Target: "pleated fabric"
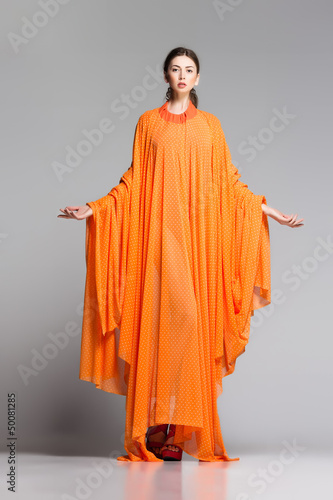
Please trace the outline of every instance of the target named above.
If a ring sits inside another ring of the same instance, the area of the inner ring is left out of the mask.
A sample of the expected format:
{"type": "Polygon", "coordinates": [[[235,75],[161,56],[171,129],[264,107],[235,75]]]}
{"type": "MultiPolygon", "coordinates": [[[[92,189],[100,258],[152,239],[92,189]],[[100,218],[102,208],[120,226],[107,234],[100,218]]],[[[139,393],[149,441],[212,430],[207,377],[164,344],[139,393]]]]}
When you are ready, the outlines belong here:
{"type": "Polygon", "coordinates": [[[271,302],[270,268],[270,246],[268,220],[260,205],[267,202],[265,196],[253,194],[243,182],[232,160],[219,119],[211,113],[197,109],[191,101],[186,111],[179,115],[169,112],[167,101],[161,107],[146,111],[139,118],[135,131],[131,166],[106,196],[88,203],[94,214],[86,220],[86,273],[79,379],[94,383],[98,389],[126,396],[125,455],[117,457],[122,461],[161,461],[145,446],[145,434],[149,426],[165,423],[176,424],[175,444],[179,444],[187,454],[204,461],[227,461],[240,459],[229,457],[224,446],[217,407],[217,399],[222,393],[222,378],[234,372],[236,359],[244,352],[249,339],[251,317],[256,309],[266,306],[271,302]]]}

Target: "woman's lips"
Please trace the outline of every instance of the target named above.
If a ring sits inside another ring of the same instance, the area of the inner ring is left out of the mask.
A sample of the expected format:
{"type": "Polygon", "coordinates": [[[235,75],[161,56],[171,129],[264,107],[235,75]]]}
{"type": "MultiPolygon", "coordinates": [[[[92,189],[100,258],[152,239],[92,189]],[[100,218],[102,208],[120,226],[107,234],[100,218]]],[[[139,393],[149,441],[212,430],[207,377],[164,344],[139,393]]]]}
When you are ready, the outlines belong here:
{"type": "Polygon", "coordinates": [[[178,87],[185,87],[188,86],[184,83],[180,83],[179,82],[178,87]]]}

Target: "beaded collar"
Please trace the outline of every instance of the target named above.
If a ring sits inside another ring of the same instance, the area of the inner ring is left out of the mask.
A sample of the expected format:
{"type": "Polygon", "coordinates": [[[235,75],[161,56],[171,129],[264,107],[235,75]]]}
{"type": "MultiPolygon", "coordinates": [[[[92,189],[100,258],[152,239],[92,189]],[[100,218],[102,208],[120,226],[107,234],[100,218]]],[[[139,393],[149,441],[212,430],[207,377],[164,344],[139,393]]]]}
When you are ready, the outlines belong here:
{"type": "Polygon", "coordinates": [[[186,110],[180,114],[171,113],[167,108],[168,106],[168,101],[165,102],[159,109],[160,116],[165,120],[168,121],[175,123],[183,123],[188,119],[190,119],[197,115],[197,109],[190,99],[189,105],[186,110]]]}

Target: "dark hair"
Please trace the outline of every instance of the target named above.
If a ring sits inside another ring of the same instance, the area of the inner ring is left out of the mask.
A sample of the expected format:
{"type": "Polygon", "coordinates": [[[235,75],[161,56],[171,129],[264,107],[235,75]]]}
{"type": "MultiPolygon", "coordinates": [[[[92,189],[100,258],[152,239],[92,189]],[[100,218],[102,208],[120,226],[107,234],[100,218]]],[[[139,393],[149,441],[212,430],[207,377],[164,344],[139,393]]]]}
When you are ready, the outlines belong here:
{"type": "MultiPolygon", "coordinates": [[[[166,74],[171,61],[175,56],[183,55],[187,56],[192,59],[196,66],[197,72],[199,74],[200,68],[199,59],[193,50],[183,47],[177,47],[170,51],[165,60],[163,65],[163,69],[166,74]]],[[[198,106],[198,97],[194,88],[190,92],[190,99],[197,109],[198,106]]],[[[171,98],[172,94],[172,90],[170,86],[165,97],[167,101],[171,98]]]]}

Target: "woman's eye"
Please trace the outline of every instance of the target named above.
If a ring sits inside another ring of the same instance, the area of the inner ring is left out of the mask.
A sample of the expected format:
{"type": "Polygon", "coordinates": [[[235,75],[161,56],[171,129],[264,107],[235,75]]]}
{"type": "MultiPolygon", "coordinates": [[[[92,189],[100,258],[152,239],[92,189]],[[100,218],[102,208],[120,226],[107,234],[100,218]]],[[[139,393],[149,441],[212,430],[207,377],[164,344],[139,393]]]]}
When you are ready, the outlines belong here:
{"type": "MultiPolygon", "coordinates": [[[[178,71],[178,68],[173,68],[172,71],[174,72],[178,71]]],[[[188,72],[193,73],[193,70],[191,69],[189,69],[188,72]]]]}

